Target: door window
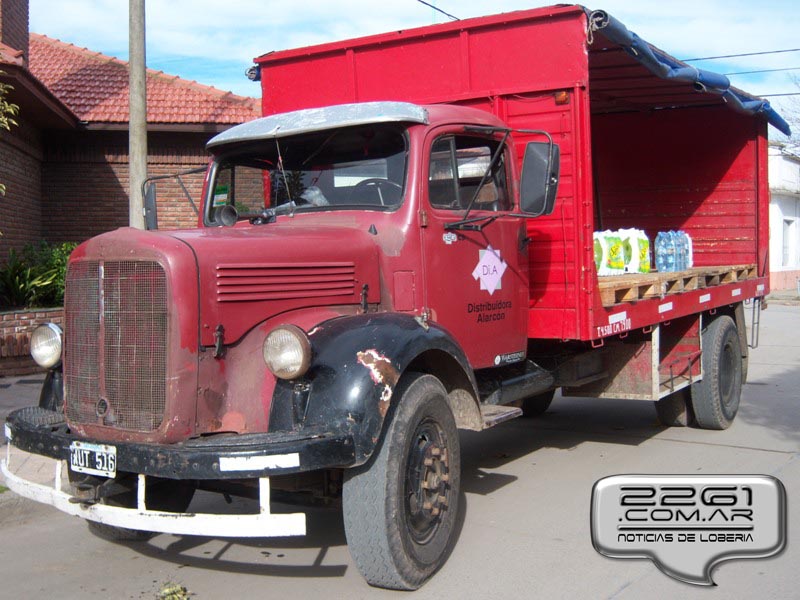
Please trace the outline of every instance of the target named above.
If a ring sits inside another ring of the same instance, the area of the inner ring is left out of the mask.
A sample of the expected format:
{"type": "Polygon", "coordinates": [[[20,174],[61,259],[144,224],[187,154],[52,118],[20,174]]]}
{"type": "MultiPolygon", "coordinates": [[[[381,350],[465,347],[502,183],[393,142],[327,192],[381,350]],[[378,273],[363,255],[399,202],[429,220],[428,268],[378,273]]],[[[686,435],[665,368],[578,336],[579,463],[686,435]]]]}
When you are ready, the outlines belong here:
{"type": "Polygon", "coordinates": [[[481,187],[480,183],[500,142],[480,137],[447,135],[439,138],[432,145],[429,175],[429,197],[431,205],[436,208],[455,210],[466,210],[472,201],[472,210],[487,211],[502,211],[511,209],[510,195],[507,186],[505,151],[501,154],[488,177],[481,187]]]}

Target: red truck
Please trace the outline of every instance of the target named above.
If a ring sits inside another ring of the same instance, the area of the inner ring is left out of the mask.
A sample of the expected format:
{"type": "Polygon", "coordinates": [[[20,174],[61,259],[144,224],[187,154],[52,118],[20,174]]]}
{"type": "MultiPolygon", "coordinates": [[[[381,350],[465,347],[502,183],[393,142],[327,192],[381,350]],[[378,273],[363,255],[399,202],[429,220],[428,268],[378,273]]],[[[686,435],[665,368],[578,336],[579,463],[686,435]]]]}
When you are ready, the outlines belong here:
{"type": "Polygon", "coordinates": [[[768,285],[767,125],[789,129],[768,103],[731,87],[726,77],[688,66],[645,42],[603,11],[559,5],[264,55],[257,59],[265,117],[230,129],[208,142],[211,155],[197,229],[178,231],[116,230],[85,242],[72,254],[66,275],[65,329],[44,325],[33,334],[32,353],[49,372],[40,404],[11,413],[5,427],[11,446],[56,460],[52,487],[29,482],[3,463],[7,484],[13,491],[87,519],[93,532],[111,539],[147,539],[153,532],[258,537],[305,534],[305,514],[270,511],[270,494],[288,491],[341,501],[348,544],[355,563],[371,585],[401,589],[417,589],[443,564],[453,543],[460,481],[459,429],[482,430],[514,417],[541,415],[559,388],[567,394],[652,401],[663,424],[725,429],[735,418],[749,355],[743,303],[751,301],[756,319],[768,285]],[[598,277],[593,255],[594,230],[640,227],[653,241],[659,231],[683,229],[695,240],[693,269],[598,277]],[[252,515],[186,512],[196,489],[259,498],[252,515]]]}

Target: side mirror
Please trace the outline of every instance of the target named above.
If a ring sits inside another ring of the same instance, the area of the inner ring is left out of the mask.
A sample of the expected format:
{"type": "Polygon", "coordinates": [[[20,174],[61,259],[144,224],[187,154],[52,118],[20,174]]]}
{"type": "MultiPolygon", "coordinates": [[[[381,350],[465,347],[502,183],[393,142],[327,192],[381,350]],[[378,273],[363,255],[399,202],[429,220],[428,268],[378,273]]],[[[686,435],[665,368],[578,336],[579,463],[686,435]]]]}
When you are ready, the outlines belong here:
{"type": "Polygon", "coordinates": [[[559,147],[551,141],[546,142],[529,142],[526,147],[523,163],[520,190],[520,210],[527,215],[535,217],[551,214],[554,209],[559,177],[560,161],[559,147]]]}
{"type": "Polygon", "coordinates": [[[158,230],[157,215],[156,184],[151,181],[144,183],[144,207],[145,229],[148,230],[158,230]]]}

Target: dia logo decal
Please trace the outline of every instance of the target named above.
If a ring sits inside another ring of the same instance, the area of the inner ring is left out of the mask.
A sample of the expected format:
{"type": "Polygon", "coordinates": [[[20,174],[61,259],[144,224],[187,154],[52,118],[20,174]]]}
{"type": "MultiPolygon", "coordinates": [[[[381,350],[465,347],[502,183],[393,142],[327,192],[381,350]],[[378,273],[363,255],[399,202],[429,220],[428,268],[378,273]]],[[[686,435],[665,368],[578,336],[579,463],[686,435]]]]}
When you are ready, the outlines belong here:
{"type": "Polygon", "coordinates": [[[502,288],[501,283],[503,274],[507,268],[507,263],[500,258],[500,252],[489,246],[484,250],[479,250],[479,260],[475,268],[472,273],[473,278],[480,281],[480,289],[488,291],[491,296],[497,290],[502,288]]]}

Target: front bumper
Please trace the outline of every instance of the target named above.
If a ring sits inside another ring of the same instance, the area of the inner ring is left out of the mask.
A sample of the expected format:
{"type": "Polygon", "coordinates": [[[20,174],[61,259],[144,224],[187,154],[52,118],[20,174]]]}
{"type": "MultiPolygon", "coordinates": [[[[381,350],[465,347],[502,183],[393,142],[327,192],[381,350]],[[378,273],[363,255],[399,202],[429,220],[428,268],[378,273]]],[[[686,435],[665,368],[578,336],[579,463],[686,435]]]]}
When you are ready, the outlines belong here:
{"type": "Polygon", "coordinates": [[[355,463],[355,451],[353,437],[349,434],[312,430],[238,435],[228,434],[190,440],[177,444],[150,444],[82,439],[70,433],[65,422],[47,425],[37,424],[25,408],[10,413],[6,425],[6,435],[14,446],[22,450],[60,460],[69,460],[71,443],[76,441],[112,444],[117,450],[117,471],[178,480],[212,480],[256,478],[310,471],[319,469],[348,467],[355,463]]]}
{"type": "Polygon", "coordinates": [[[217,437],[170,445],[115,443],[117,451],[117,471],[137,474],[137,499],[135,507],[122,507],[82,501],[63,488],[65,461],[69,461],[71,442],[79,440],[69,432],[66,423],[41,420],[41,412],[22,409],[10,414],[4,430],[8,441],[6,460],[0,461],[0,469],[9,488],[20,496],[50,505],[65,513],[111,526],[180,535],[200,535],[218,537],[269,537],[306,535],[305,513],[272,513],[270,507],[270,476],[281,475],[330,467],[345,467],[355,463],[354,443],[349,435],[283,433],[217,437]],[[146,505],[146,489],[149,476],[172,479],[196,480],[257,478],[259,483],[259,512],[248,514],[174,513],[149,510],[146,505]],[[50,464],[52,479],[50,484],[32,481],[17,473],[12,458],[12,447],[38,456],[37,460],[50,464]]]}

